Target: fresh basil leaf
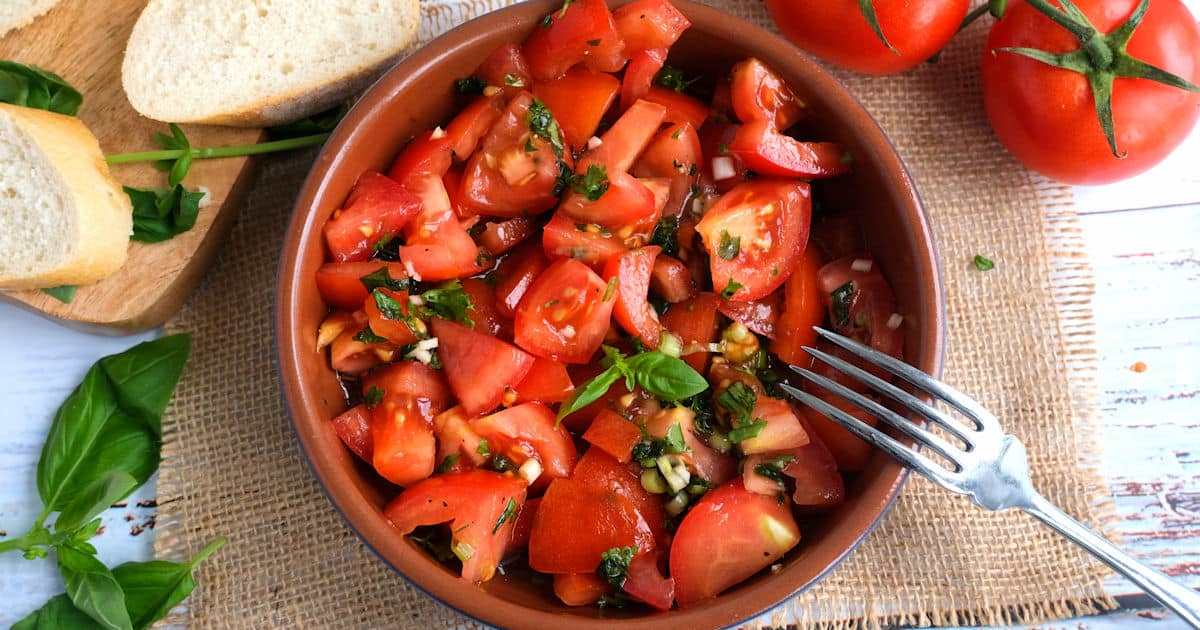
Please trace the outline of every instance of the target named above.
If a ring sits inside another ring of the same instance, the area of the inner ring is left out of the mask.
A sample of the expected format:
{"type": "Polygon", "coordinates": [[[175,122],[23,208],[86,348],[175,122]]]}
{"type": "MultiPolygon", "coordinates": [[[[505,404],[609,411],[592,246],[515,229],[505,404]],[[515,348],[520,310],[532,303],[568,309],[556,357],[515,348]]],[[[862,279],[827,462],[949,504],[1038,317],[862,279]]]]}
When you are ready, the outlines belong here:
{"type": "Polygon", "coordinates": [[[732,260],[736,258],[740,251],[740,247],[741,237],[732,237],[727,230],[722,230],[720,236],[720,241],[717,249],[717,253],[719,257],[725,260],[732,260]]]}
{"type": "Polygon", "coordinates": [[[475,323],[467,312],[475,309],[470,296],[466,293],[458,279],[444,283],[437,288],[425,292],[421,294],[423,305],[422,309],[432,316],[456,322],[474,329],[475,323]]]}
{"type": "Polygon", "coordinates": [[[650,245],[658,245],[662,250],[662,254],[670,256],[677,256],[679,247],[677,234],[678,230],[678,217],[672,216],[666,216],[659,220],[655,227],[650,240],[650,245]]]}
{"type": "Polygon", "coordinates": [[[637,355],[628,360],[629,367],[634,373],[637,384],[658,398],[669,401],[675,401],[695,395],[707,389],[708,383],[699,373],[682,360],[657,351],[637,355]]]}
{"type": "Polygon", "coordinates": [[[139,486],[140,482],[127,472],[120,470],[115,470],[95,480],[69,504],[63,507],[55,523],[55,530],[59,532],[72,531],[89,522],[113,504],[125,498],[139,486]]]}
{"type": "Polygon", "coordinates": [[[560,407],[556,419],[560,421],[568,415],[583,408],[602,397],[614,383],[623,376],[616,366],[612,366],[583,385],[575,390],[571,397],[560,407]]]}
{"type": "Polygon", "coordinates": [[[65,582],[67,594],[74,606],[104,628],[111,630],[132,630],[132,622],[126,609],[123,590],[111,571],[94,556],[84,553],[68,545],[58,548],[58,560],[60,571],[65,582]]]}
{"type": "Polygon", "coordinates": [[[382,266],[377,270],[361,277],[360,281],[369,293],[377,288],[386,288],[394,291],[407,290],[411,289],[411,280],[407,278],[392,279],[386,266],[382,266]]]}
{"type": "Polygon", "coordinates": [[[195,587],[192,571],[204,560],[227,542],[225,538],[217,538],[188,562],[178,563],[159,561],[126,563],[114,568],[112,572],[124,593],[124,607],[128,613],[134,630],[141,630],[163,618],[176,606],[185,600],[195,587]]]}
{"type": "Polygon", "coordinates": [[[630,564],[638,551],[638,547],[634,546],[614,547],[602,553],[600,562],[597,568],[599,575],[615,588],[621,588],[627,577],[630,564]]]}
{"type": "Polygon", "coordinates": [[[610,184],[605,166],[592,164],[588,166],[586,173],[573,175],[570,180],[570,187],[575,192],[586,196],[589,201],[597,201],[610,189],[610,184]]]}
{"type": "Polygon", "coordinates": [[[191,336],[186,334],[175,334],[139,344],[120,353],[101,358],[98,363],[115,388],[119,403],[122,408],[141,417],[161,436],[161,419],[170,401],[189,355],[191,346],[191,336]]]}
{"type": "Polygon", "coordinates": [[[267,132],[273,140],[294,138],[332,132],[348,112],[350,108],[348,103],[343,103],[328,110],[288,124],[268,128],[267,132]]]}
{"type": "Polygon", "coordinates": [[[160,148],[167,150],[179,150],[183,152],[179,158],[156,161],[154,166],[160,170],[169,171],[168,184],[172,187],[179,185],[189,171],[193,158],[190,142],[182,130],[174,123],[169,123],[170,136],[159,132],[155,133],[155,139],[160,148]]]}
{"type": "Polygon", "coordinates": [[[831,292],[831,313],[836,327],[841,328],[849,326],[855,290],[854,281],[849,281],[831,292]]]}
{"type": "Polygon", "coordinates": [[[42,288],[43,292],[55,298],[65,304],[70,304],[76,296],[78,287],[74,285],[62,285],[56,287],[42,288]]]}
{"type": "Polygon", "coordinates": [[[45,110],[72,116],[76,114],[82,103],[82,95],[74,88],[58,75],[32,65],[26,65],[6,60],[0,62],[0,102],[26,107],[45,110]]]}
{"type": "Polygon", "coordinates": [[[10,630],[89,630],[100,629],[104,628],[74,606],[67,594],[60,594],[47,601],[47,603],[13,625],[10,630]]]}
{"type": "Polygon", "coordinates": [[[202,192],[190,192],[177,184],[171,189],[140,189],[127,186],[123,187],[133,206],[133,233],[131,240],[146,243],[155,243],[168,240],[193,228],[199,215],[199,204],[206,194],[202,192]]]}
{"type": "Polygon", "coordinates": [[[533,134],[549,142],[556,156],[561,158],[564,153],[565,146],[560,128],[550,111],[543,102],[535,98],[530,105],[527,112],[526,122],[533,134]]]}

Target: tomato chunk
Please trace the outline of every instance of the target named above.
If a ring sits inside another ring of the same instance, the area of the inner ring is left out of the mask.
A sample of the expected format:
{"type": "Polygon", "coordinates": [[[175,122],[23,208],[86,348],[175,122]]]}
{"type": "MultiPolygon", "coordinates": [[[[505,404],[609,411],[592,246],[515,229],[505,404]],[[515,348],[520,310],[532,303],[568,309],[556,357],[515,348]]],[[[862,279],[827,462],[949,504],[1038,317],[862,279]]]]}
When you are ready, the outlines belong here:
{"type": "Polygon", "coordinates": [[[631,52],[655,48],[667,48],[673,45],[692,23],[667,0],[636,0],[615,10],[613,14],[617,29],[625,42],[627,50],[631,52]]]}
{"type": "Polygon", "coordinates": [[[473,416],[493,409],[498,406],[504,393],[521,381],[533,366],[534,357],[505,341],[454,322],[435,318],[430,323],[433,333],[439,340],[438,351],[451,387],[466,413],[473,416]]]}
{"type": "Polygon", "coordinates": [[[424,174],[412,177],[406,187],[421,199],[421,210],[406,228],[407,243],[398,249],[399,256],[406,268],[412,270],[414,279],[422,281],[441,281],[472,275],[482,270],[484,261],[477,246],[459,222],[448,197],[440,175],[424,174]]]}
{"type": "Polygon", "coordinates": [[[570,573],[553,575],[553,588],[556,596],[565,604],[569,606],[587,606],[596,603],[604,596],[610,594],[613,590],[609,584],[594,573],[570,573]]]}
{"type": "Polygon", "coordinates": [[[534,570],[545,573],[592,573],[598,567],[603,553],[616,547],[636,547],[639,553],[647,553],[654,549],[655,543],[649,527],[642,516],[628,499],[614,491],[595,487],[567,479],[556,479],[549,485],[534,520],[529,547],[529,564],[534,570]]]}
{"type": "Polygon", "coordinates": [[[613,312],[614,318],[627,332],[639,339],[642,344],[649,348],[654,349],[658,347],[662,328],[657,314],[647,302],[651,272],[655,259],[661,250],[656,246],[648,246],[631,251],[617,258],[609,260],[605,267],[604,276],[609,283],[616,282],[616,301],[613,312]]]}
{"type": "Polygon", "coordinates": [[[661,255],[655,259],[650,278],[650,291],[672,304],[678,303],[688,299],[696,293],[695,285],[688,267],[674,257],[661,255]]]}
{"type": "Polygon", "coordinates": [[[678,216],[685,211],[687,202],[693,196],[692,188],[699,178],[700,171],[703,166],[701,143],[695,128],[689,123],[684,122],[670,126],[656,136],[634,166],[633,173],[640,177],[664,177],[670,179],[670,194],[669,199],[663,210],[663,216],[678,216]]]}
{"type": "Polygon", "coordinates": [[[683,350],[681,358],[691,367],[702,374],[707,371],[707,364],[711,354],[708,350],[708,346],[716,341],[719,330],[718,298],[711,293],[702,292],[689,299],[675,305],[662,318],[663,326],[681,339],[683,350]]]}
{"type": "Polygon", "coordinates": [[[580,224],[560,213],[556,213],[543,229],[543,245],[546,255],[557,258],[567,257],[601,269],[607,261],[629,251],[622,239],[608,230],[604,229],[597,225],[580,224]]]}
{"type": "Polygon", "coordinates": [[[826,509],[842,502],[845,496],[845,485],[834,456],[814,425],[807,421],[811,416],[806,412],[800,417],[800,421],[805,430],[812,438],[809,444],[791,451],[796,459],[783,470],[784,474],[794,479],[793,500],[797,507],[812,510],[826,509]]]}
{"type": "Polygon", "coordinates": [[[433,174],[440,177],[448,171],[452,163],[451,140],[443,134],[438,138],[433,131],[427,131],[413,138],[393,162],[388,172],[388,177],[404,185],[408,184],[410,179],[416,176],[433,174]]]}
{"type": "Polygon", "coordinates": [[[787,130],[803,117],[805,105],[780,76],[758,59],[751,58],[734,65],[732,71],[731,90],[732,106],[739,120],[743,122],[758,121],[767,121],[776,130],[787,130]]]}
{"type": "Polygon", "coordinates": [[[648,93],[657,75],[664,65],[668,54],[668,48],[655,48],[643,50],[633,53],[621,83],[621,93],[620,106],[622,110],[626,110],[648,93]]]}
{"type": "Polygon", "coordinates": [[[534,282],[518,305],[514,323],[514,339],[517,345],[538,356],[568,363],[584,363],[589,361],[599,348],[607,331],[615,300],[615,287],[611,292],[603,280],[585,265],[572,259],[561,259],[551,264],[534,282]]]}
{"type": "Polygon", "coordinates": [[[513,317],[520,301],[534,281],[549,265],[549,261],[537,243],[531,242],[520,246],[500,264],[497,275],[496,292],[497,307],[501,313],[509,317],[513,317]]]}
{"type": "Polygon", "coordinates": [[[750,169],[764,176],[788,178],[828,178],[851,171],[851,164],[840,145],[828,142],[802,142],[781,133],[772,128],[772,123],[765,120],[752,120],[739,127],[729,149],[750,169]]]}
{"type": "Polygon", "coordinates": [[[632,448],[642,441],[642,430],[631,421],[610,410],[603,410],[596,417],[583,435],[583,439],[595,447],[604,451],[621,463],[627,463],[632,460],[632,448]]]}
{"type": "MultiPolygon", "coordinates": [[[[843,426],[814,410],[808,409],[804,414],[806,420],[820,440],[827,448],[836,462],[836,468],[848,472],[857,472],[864,469],[874,449],[871,445],[855,435],[843,426]]],[[[869,425],[873,427],[878,425],[878,420],[858,407],[838,397],[830,397],[831,404],[869,425]]]]}
{"type": "Polygon", "coordinates": [[[822,257],[816,247],[807,247],[800,263],[786,282],[784,288],[784,301],[770,350],[786,363],[797,365],[807,365],[811,359],[803,350],[803,346],[812,346],[818,337],[813,327],[823,324],[825,316],[825,306],[817,274],[823,263],[822,257]]]}
{"type": "MultiPolygon", "coordinates": [[[[412,321],[408,317],[409,300],[407,291],[396,292],[378,287],[363,301],[362,308],[367,317],[369,326],[372,332],[398,347],[417,342],[417,336],[406,321],[412,321]]],[[[414,321],[413,325],[420,325],[414,321]]]]}
{"type": "Polygon", "coordinates": [[[435,443],[432,426],[433,417],[445,409],[450,396],[441,374],[425,365],[411,361],[401,361],[388,366],[367,376],[363,382],[365,392],[373,387],[382,392],[382,401],[370,410],[373,448],[372,464],[378,473],[387,480],[402,486],[409,485],[432,475],[435,465],[435,443]]]}
{"type": "Polygon", "coordinates": [[[718,594],[770,565],[799,543],[800,532],[787,501],[780,503],[774,497],[748,492],[739,478],[706,493],[688,513],[678,527],[670,552],[670,571],[674,579],[676,600],[681,607],[686,607],[718,594]]]}
{"type": "Polygon", "coordinates": [[[372,256],[374,246],[384,239],[394,237],[421,208],[420,200],[395,181],[377,172],[369,171],[359,177],[342,208],[336,212],[325,224],[323,229],[325,240],[334,261],[341,262],[365,261],[372,256]]]}
{"type": "Polygon", "coordinates": [[[390,344],[384,343],[365,343],[357,338],[366,328],[365,314],[360,321],[354,321],[352,325],[346,326],[341,333],[335,337],[330,345],[330,364],[333,369],[343,374],[354,375],[361,373],[380,363],[391,359],[396,348],[390,344]]]}
{"type": "Polygon", "coordinates": [[[591,448],[586,451],[579,461],[573,473],[572,479],[586,485],[615,492],[629,500],[641,515],[650,529],[658,546],[664,549],[669,543],[669,536],[663,527],[666,517],[663,499],[645,490],[640,481],[642,470],[641,464],[633,462],[622,464],[599,448],[591,448]]]}
{"type": "Polygon", "coordinates": [[[663,122],[669,124],[678,124],[687,123],[698,129],[702,127],[709,116],[709,107],[698,99],[671,89],[653,85],[642,98],[647,101],[659,105],[666,109],[663,122]]]}
{"type": "Polygon", "coordinates": [[[461,406],[455,406],[434,416],[432,424],[437,443],[438,472],[463,471],[482,466],[488,462],[487,449],[483,448],[484,441],[474,430],[469,422],[469,418],[464,412],[461,406]]]}
{"type": "Polygon", "coordinates": [[[760,299],[749,301],[738,301],[720,300],[719,311],[734,321],[742,323],[749,329],[770,339],[774,339],[778,331],[777,324],[781,309],[781,299],[778,292],[773,292],[760,299]]]}
{"type": "Polygon", "coordinates": [[[473,154],[482,138],[492,127],[504,110],[505,102],[501,95],[497,94],[492,96],[481,96],[462,110],[445,128],[445,139],[454,160],[463,161],[473,154]]]}
{"type": "Polygon", "coordinates": [[[486,582],[493,577],[511,539],[516,513],[525,501],[526,489],[522,480],[488,471],[479,470],[440,475],[423,481],[405,490],[385,508],[384,514],[401,534],[410,534],[416,527],[449,523],[452,539],[452,549],[463,562],[462,579],[472,583],[486,582]]]}
{"type": "Polygon", "coordinates": [[[371,438],[369,414],[366,405],[357,405],[333,418],[332,423],[335,431],[344,444],[361,459],[368,462],[372,461],[373,445],[371,438]]]}
{"type": "Polygon", "coordinates": [[[650,222],[657,209],[654,193],[637,179],[625,172],[612,170],[591,163],[588,167],[590,172],[600,174],[608,185],[598,196],[573,191],[568,193],[559,208],[558,212],[578,223],[598,225],[616,231],[626,225],[650,222]]]}
{"type": "Polygon", "coordinates": [[[361,278],[382,270],[390,280],[401,280],[409,276],[401,263],[378,261],[348,263],[325,263],[316,271],[315,278],[317,287],[323,298],[330,306],[346,309],[358,309],[369,294],[361,278]]]}
{"type": "Polygon", "coordinates": [[[747,455],[794,449],[804,446],[810,442],[809,436],[801,424],[794,411],[788,403],[782,400],[766,396],[758,396],[750,417],[766,422],[766,426],[762,428],[756,436],[744,439],[738,445],[742,452],[747,455]]]}
{"type": "Polygon", "coordinates": [[[897,314],[895,297],[890,285],[883,276],[873,257],[867,253],[845,257],[831,262],[820,268],[817,273],[820,289],[834,330],[892,356],[900,357],[903,343],[901,333],[903,318],[897,321],[892,316],[897,314]]]}
{"type": "Polygon", "coordinates": [[[664,438],[674,424],[680,427],[684,440],[689,450],[681,456],[690,463],[689,467],[697,475],[711,484],[721,484],[737,476],[736,464],[731,456],[724,455],[709,446],[696,434],[694,413],[690,409],[678,407],[664,410],[646,420],[645,429],[649,435],[656,438],[664,438]]]}
{"type": "MultiPolygon", "coordinates": [[[[527,62],[519,45],[509,43],[499,47],[488,56],[476,71],[476,76],[488,85],[500,88],[509,99],[532,85],[532,76],[527,62]]],[[[459,154],[464,160],[467,154],[459,154]]]]}
{"type": "Polygon", "coordinates": [[[622,590],[635,599],[649,605],[658,610],[670,610],[674,604],[675,592],[674,580],[661,575],[656,562],[650,553],[635,557],[630,564],[627,576],[622,586],[622,590]]]}
{"type": "Polygon", "coordinates": [[[534,79],[544,81],[560,77],[573,66],[579,63],[596,72],[616,72],[623,67],[627,59],[624,42],[618,32],[610,10],[604,0],[578,0],[563,5],[562,9],[556,9],[546,17],[549,25],[542,24],[531,33],[524,43],[523,50],[534,79]]]}
{"type": "Polygon", "coordinates": [[[592,72],[584,68],[574,68],[559,78],[533,84],[533,95],[544,103],[558,122],[566,142],[577,150],[582,149],[596,132],[603,117],[615,102],[622,83],[610,74],[592,72]]]}
{"type": "Polygon", "coordinates": [[[534,221],[527,217],[518,217],[504,221],[486,223],[484,228],[477,238],[479,243],[491,256],[495,257],[507,252],[521,243],[538,231],[534,221]]]}
{"type": "Polygon", "coordinates": [[[644,100],[638,100],[601,136],[601,144],[590,150],[580,162],[580,170],[584,171],[588,164],[600,164],[606,166],[610,172],[627,172],[655,136],[666,115],[666,107],[644,100]]]}
{"type": "Polygon", "coordinates": [[[559,403],[568,399],[575,388],[570,376],[564,364],[554,360],[536,357],[532,367],[527,375],[515,387],[515,402],[525,402],[559,403]]]}
{"type": "Polygon", "coordinates": [[[535,488],[544,488],[551,480],[569,477],[578,459],[578,454],[572,438],[565,428],[557,424],[555,413],[544,405],[537,403],[524,403],[472,421],[472,427],[479,436],[487,441],[492,456],[503,456],[518,467],[533,458],[541,465],[541,473],[532,483],[535,488]]]}

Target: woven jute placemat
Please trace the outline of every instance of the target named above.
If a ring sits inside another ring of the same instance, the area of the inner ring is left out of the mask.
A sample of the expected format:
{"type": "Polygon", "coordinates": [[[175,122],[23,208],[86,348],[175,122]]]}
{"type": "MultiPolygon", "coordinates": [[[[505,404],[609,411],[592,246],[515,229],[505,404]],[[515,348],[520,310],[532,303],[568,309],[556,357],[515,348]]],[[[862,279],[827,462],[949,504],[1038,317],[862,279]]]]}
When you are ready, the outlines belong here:
{"type": "MultiPolygon", "coordinates": [[[[200,290],[167,329],[194,334],[194,352],[164,424],[157,548],[160,557],[179,557],[195,551],[214,536],[227,535],[231,544],[199,569],[200,586],[176,621],[198,628],[339,627],[470,628],[474,623],[430,600],[371,554],[337,515],[314,480],[295,442],[281,398],[271,320],[276,264],[287,217],[314,152],[267,160],[220,260],[200,290]]],[[[1028,445],[1036,485],[1052,500],[1088,524],[1104,526],[1106,492],[1094,466],[1092,280],[1067,190],[1031,176],[1010,159],[991,136],[982,109],[977,69],[985,27],[978,24],[958,37],[939,62],[890,79],[842,76],[887,131],[911,169],[926,202],[939,243],[947,294],[949,342],[944,379],[975,396],[1028,445]],[[981,274],[970,262],[977,252],[997,260],[997,270],[981,274]]],[[[915,477],[882,523],[856,552],[819,584],[773,611],[771,622],[823,627],[1029,623],[1096,612],[1115,605],[1100,588],[1105,569],[1021,513],[990,514],[915,477]]],[[[422,29],[423,41],[505,1],[427,1],[422,29]]],[[[765,26],[770,24],[759,0],[715,0],[710,3],[765,26]]]]}

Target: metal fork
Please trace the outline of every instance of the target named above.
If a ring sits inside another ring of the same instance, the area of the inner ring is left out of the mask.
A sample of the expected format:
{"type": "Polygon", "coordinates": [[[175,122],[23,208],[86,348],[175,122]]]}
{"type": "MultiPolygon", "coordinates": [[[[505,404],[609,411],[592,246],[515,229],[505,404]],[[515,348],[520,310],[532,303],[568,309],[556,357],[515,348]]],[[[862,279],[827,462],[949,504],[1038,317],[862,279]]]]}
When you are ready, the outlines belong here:
{"type": "Polygon", "coordinates": [[[1015,437],[1004,432],[997,418],[969,397],[901,361],[842,336],[817,327],[820,336],[853,355],[900,378],[931,398],[943,401],[971,421],[971,427],[943,413],[909,393],[855,365],[814,348],[804,347],[806,353],[863,383],[949,433],[966,445],[965,449],[855,391],[807,369],[790,366],[799,375],[835,393],[908,436],[952,464],[948,468],[825,401],[789,385],[782,386],[790,395],[821,413],[944,488],[970,497],[978,505],[991,511],[1014,508],[1030,513],[1128,578],[1194,628],[1200,628],[1200,595],[1124,552],[1062,511],[1033,488],[1030,477],[1025,446],[1015,437]]]}

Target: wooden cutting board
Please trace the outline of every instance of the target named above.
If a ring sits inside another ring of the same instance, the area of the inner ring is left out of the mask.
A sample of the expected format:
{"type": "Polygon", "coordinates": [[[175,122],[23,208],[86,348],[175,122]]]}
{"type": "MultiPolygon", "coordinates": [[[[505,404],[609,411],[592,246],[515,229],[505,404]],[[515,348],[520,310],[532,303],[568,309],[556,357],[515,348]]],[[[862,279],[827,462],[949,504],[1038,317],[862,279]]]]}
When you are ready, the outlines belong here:
{"type": "MultiPolygon", "coordinates": [[[[204,276],[234,222],[234,209],[249,190],[252,162],[246,158],[195,161],[184,184],[191,191],[202,185],[208,189],[212,203],[201,210],[195,228],[166,242],[155,244],[130,243],[128,260],[116,274],[93,285],[79,287],[76,298],[68,305],[40,291],[0,292],[0,298],[92,332],[119,334],[155,328],[176,313],[204,276]]],[[[35,65],[59,74],[84,95],[79,118],[95,133],[105,154],[158,149],[153,139],[155,131],[168,132],[166,123],[145,119],[132,109],[121,86],[121,67],[126,41],[147,0],[63,0],[58,6],[25,27],[0,38],[0,58],[35,65]]],[[[183,129],[194,147],[251,144],[261,139],[262,130],[192,125],[183,125],[183,129]]],[[[167,188],[166,176],[148,163],[112,166],[112,175],[124,185],[149,188],[167,188]]]]}

